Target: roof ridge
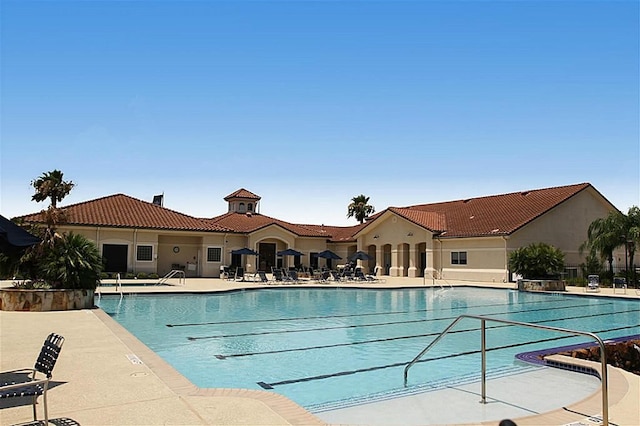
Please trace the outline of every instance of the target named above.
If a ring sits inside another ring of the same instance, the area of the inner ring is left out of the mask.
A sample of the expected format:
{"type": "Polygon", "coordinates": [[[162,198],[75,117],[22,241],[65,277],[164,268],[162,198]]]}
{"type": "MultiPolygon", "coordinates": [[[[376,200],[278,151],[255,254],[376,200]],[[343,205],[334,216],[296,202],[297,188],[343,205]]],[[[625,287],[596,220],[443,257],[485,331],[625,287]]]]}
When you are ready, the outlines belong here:
{"type": "Polygon", "coordinates": [[[579,184],[562,185],[551,187],[533,189],[514,191],[506,193],[473,197],[469,198],[463,198],[454,200],[426,203],[411,205],[404,207],[393,207],[396,208],[402,208],[409,209],[417,207],[423,207],[431,205],[439,205],[472,201],[473,200],[482,200],[509,196],[519,194],[528,194],[534,192],[539,192],[575,187],[582,187],[581,189],[592,186],[589,182],[577,183],[579,184]]]}

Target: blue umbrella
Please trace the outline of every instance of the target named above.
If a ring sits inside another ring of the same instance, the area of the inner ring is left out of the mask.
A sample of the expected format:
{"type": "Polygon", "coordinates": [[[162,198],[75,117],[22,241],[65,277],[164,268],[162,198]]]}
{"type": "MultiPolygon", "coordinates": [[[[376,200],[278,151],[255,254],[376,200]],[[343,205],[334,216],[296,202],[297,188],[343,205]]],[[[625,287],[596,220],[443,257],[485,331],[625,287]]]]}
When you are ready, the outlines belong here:
{"type": "Polygon", "coordinates": [[[334,260],[343,259],[335,253],[330,250],[326,250],[317,254],[316,257],[328,259],[336,259],[334,260]]]}
{"type": "Polygon", "coordinates": [[[278,257],[279,256],[301,256],[304,254],[292,248],[290,248],[279,252],[277,252],[278,257]]]}
{"type": "Polygon", "coordinates": [[[39,243],[41,239],[31,234],[8,219],[0,215],[0,244],[3,248],[3,250],[25,248],[39,243]]]}
{"type": "Polygon", "coordinates": [[[231,254],[246,255],[252,255],[257,256],[260,254],[259,253],[249,248],[243,248],[241,249],[233,250],[232,249],[231,254]]]}
{"type": "Polygon", "coordinates": [[[373,259],[372,257],[365,252],[363,251],[357,251],[357,252],[350,256],[349,259],[349,260],[353,261],[358,260],[369,260],[373,259]]]}

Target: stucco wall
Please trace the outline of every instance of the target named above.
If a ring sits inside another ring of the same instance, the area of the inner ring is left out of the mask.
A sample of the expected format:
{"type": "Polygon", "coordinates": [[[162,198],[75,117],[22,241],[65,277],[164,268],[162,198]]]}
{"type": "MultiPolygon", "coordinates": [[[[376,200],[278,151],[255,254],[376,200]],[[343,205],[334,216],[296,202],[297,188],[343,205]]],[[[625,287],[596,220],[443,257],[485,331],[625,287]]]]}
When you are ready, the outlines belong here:
{"type": "Polygon", "coordinates": [[[534,220],[526,226],[512,234],[508,240],[508,248],[510,252],[533,243],[542,242],[553,245],[565,254],[565,263],[575,265],[583,262],[584,256],[579,254],[579,246],[587,240],[587,230],[590,224],[597,218],[604,217],[614,208],[593,189],[588,188],[548,212],[544,215],[534,220]]]}
{"type": "Polygon", "coordinates": [[[434,252],[437,267],[440,271],[439,278],[450,280],[477,280],[497,282],[503,282],[508,280],[507,271],[507,261],[505,247],[505,240],[501,237],[480,237],[476,238],[456,238],[436,240],[436,248],[434,252]],[[451,264],[451,252],[466,252],[467,258],[467,265],[451,264]]]}

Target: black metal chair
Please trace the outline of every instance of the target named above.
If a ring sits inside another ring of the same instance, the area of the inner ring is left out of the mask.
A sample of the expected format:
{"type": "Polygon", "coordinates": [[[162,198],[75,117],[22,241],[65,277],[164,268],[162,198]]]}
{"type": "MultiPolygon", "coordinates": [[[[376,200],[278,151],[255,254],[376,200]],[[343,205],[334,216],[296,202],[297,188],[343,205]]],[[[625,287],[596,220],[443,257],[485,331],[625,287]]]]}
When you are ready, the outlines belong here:
{"type": "Polygon", "coordinates": [[[48,424],[47,392],[52,375],[52,371],[59,355],[64,341],[63,337],[52,332],[45,340],[38,357],[33,368],[26,368],[1,372],[0,375],[0,399],[20,397],[32,397],[32,401],[34,421],[37,421],[36,402],[38,396],[43,395],[44,414],[45,424],[48,424]],[[11,377],[10,381],[5,382],[4,377],[11,377]]]}

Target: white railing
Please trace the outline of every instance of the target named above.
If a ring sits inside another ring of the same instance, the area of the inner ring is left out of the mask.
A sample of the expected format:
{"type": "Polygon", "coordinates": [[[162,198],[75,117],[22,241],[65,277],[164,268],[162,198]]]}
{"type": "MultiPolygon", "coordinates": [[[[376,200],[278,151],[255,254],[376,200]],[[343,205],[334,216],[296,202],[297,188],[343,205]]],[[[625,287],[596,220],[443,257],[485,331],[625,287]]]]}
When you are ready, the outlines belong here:
{"type": "Polygon", "coordinates": [[[426,347],[411,361],[404,367],[404,386],[407,387],[409,370],[415,364],[457,324],[461,320],[465,318],[480,320],[481,324],[481,376],[482,380],[481,389],[481,403],[486,403],[486,322],[488,321],[524,327],[547,330],[577,336],[582,336],[589,337],[596,341],[600,349],[600,354],[601,370],[600,375],[602,392],[602,415],[603,426],[609,426],[608,409],[608,380],[606,354],[604,342],[597,335],[593,333],[528,323],[493,318],[475,315],[460,315],[434,340],[426,347]]]}
{"type": "MultiPolygon", "coordinates": [[[[116,288],[116,292],[118,292],[119,293],[121,298],[123,298],[122,284],[121,279],[120,273],[117,273],[116,278],[115,286],[116,288]]],[[[101,290],[102,284],[100,280],[97,287],[98,293],[98,297],[100,300],[101,296],[101,290]]]]}
{"type": "Polygon", "coordinates": [[[168,273],[158,281],[157,285],[161,285],[166,284],[168,280],[177,276],[178,276],[178,285],[184,286],[186,283],[186,276],[184,271],[180,270],[172,270],[168,273]]]}

